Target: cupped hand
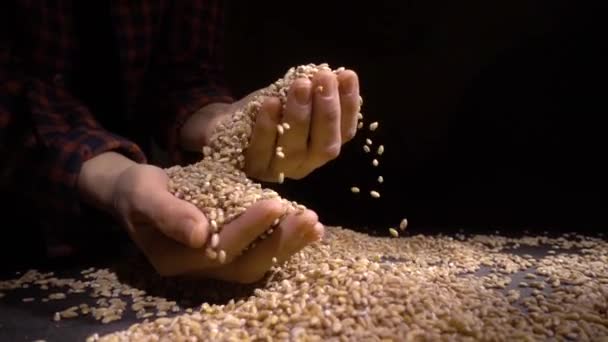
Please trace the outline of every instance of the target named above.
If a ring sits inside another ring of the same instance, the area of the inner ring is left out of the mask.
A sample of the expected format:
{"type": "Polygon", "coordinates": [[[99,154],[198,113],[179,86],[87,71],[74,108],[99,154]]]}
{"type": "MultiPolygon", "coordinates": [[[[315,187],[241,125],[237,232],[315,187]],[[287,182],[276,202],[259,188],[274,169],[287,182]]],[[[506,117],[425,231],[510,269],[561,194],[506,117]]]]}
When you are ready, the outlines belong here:
{"type": "Polygon", "coordinates": [[[220,239],[217,249],[226,251],[226,260],[221,264],[217,258],[210,259],[205,251],[209,243],[210,227],[207,220],[201,211],[193,205],[174,196],[167,191],[168,177],[162,169],[147,165],[135,165],[123,172],[116,183],[113,197],[116,212],[132,238],[160,275],[167,276],[186,275],[246,283],[253,282],[263,277],[275,261],[280,263],[288,259],[307,245],[319,239],[323,233],[323,227],[315,213],[309,210],[299,214],[289,210],[286,215],[284,206],[279,200],[267,200],[258,202],[236,219],[223,227],[219,235],[220,239]],[[245,249],[273,224],[278,217],[282,217],[279,225],[268,238],[256,244],[255,248],[245,249]]]}
{"type": "Polygon", "coordinates": [[[305,78],[297,79],[291,86],[283,109],[278,98],[265,96],[260,112],[257,116],[249,147],[246,152],[246,165],[245,170],[250,177],[269,182],[276,182],[279,178],[279,173],[283,173],[284,178],[301,179],[338,156],[342,145],[352,139],[357,131],[357,115],[360,109],[360,101],[359,82],[357,74],[351,70],[345,70],[337,75],[328,71],[320,71],[310,80],[305,78]],[[277,126],[284,121],[290,127],[280,134],[277,126]],[[280,145],[282,154],[276,151],[280,145]]]}

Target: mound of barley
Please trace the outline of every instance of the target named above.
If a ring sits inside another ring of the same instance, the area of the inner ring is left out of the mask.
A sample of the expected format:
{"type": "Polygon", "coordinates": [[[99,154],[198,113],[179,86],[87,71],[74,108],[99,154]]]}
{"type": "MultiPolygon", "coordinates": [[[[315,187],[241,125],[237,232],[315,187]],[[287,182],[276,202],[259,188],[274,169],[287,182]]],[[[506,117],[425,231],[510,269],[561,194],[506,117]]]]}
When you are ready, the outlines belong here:
{"type": "Polygon", "coordinates": [[[568,235],[560,238],[528,237],[514,239],[496,236],[416,236],[405,238],[372,237],[344,229],[328,227],[325,239],[307,247],[288,262],[273,269],[268,278],[248,296],[234,299],[223,305],[204,303],[196,312],[134,324],[129,329],[102,336],[92,336],[88,341],[272,341],[281,340],[304,341],[408,341],[441,340],[468,341],[602,340],[608,336],[608,244],[601,239],[568,235]],[[543,243],[554,247],[538,259],[528,255],[520,256],[513,252],[521,245],[531,249],[543,243]],[[525,282],[520,275],[526,273],[525,282]]]}
{"type": "MultiPolygon", "coordinates": [[[[262,90],[248,103],[218,125],[215,130],[208,145],[203,148],[203,160],[197,163],[183,167],[179,166],[170,167],[166,171],[170,178],[169,189],[175,196],[190,202],[199,208],[211,222],[213,227],[217,232],[224,225],[237,217],[257,201],[267,199],[278,199],[284,202],[287,208],[291,208],[300,211],[306,208],[294,202],[283,199],[274,190],[262,188],[261,185],[250,180],[243,171],[245,160],[244,152],[248,148],[256,116],[259,112],[261,105],[261,96],[277,96],[285,106],[290,85],[298,78],[305,78],[312,79],[316,73],[322,70],[331,71],[337,74],[345,68],[340,68],[333,70],[326,64],[308,64],[289,69],[286,74],[268,87],[262,90]]],[[[282,183],[282,174],[278,176],[282,183]]]]}

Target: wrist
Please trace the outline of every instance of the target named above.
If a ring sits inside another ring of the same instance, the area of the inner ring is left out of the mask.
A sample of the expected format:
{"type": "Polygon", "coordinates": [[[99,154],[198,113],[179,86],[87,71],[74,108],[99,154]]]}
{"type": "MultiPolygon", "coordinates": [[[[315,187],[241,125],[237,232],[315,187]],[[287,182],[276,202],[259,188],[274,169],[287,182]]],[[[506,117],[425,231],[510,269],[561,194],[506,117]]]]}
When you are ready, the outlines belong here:
{"type": "Polygon", "coordinates": [[[180,146],[187,151],[198,152],[202,151],[203,146],[207,144],[217,124],[227,115],[232,112],[232,104],[222,103],[212,103],[203,107],[189,117],[185,122],[180,129],[180,146]]]}
{"type": "Polygon", "coordinates": [[[111,215],[115,214],[113,198],[117,181],[120,176],[123,172],[137,163],[116,152],[106,152],[88,160],[83,164],[78,177],[78,188],[81,199],[88,204],[111,215]]]}

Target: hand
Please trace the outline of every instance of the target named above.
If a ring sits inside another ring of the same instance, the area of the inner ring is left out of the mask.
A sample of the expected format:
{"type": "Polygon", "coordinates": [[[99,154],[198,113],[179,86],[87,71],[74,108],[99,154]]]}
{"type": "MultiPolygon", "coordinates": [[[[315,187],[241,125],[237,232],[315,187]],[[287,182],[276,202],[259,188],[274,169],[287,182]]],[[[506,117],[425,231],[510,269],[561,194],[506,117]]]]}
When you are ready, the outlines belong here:
{"type": "Polygon", "coordinates": [[[168,177],[164,171],[153,166],[135,165],[122,172],[116,183],[113,197],[117,214],[135,242],[157,271],[162,276],[191,275],[247,283],[261,279],[272,265],[274,256],[281,263],[310,243],[319,239],[323,233],[323,228],[314,212],[308,211],[300,215],[288,214],[274,231],[272,235],[239,257],[241,251],[271,226],[274,220],[284,214],[283,205],[278,201],[262,201],[255,204],[243,214],[222,229],[218,249],[223,249],[227,254],[226,262],[222,265],[216,260],[209,259],[205,253],[205,245],[210,234],[210,227],[204,215],[193,205],[170,194],[167,189],[168,177]]]}
{"type": "Polygon", "coordinates": [[[307,79],[297,79],[290,88],[285,108],[282,112],[279,98],[265,97],[260,113],[257,117],[250,144],[246,152],[246,171],[249,176],[263,181],[276,182],[281,171],[286,178],[301,179],[339,155],[342,145],[354,137],[357,129],[357,115],[360,109],[359,86],[357,74],[350,70],[345,70],[337,76],[333,73],[324,71],[317,73],[311,82],[307,79]],[[282,135],[277,134],[277,125],[282,122],[287,122],[291,128],[282,135]],[[276,146],[281,146],[286,158],[279,158],[276,154],[276,146]]]}
{"type": "MultiPolygon", "coordinates": [[[[337,76],[331,72],[322,71],[316,74],[311,83],[308,79],[297,79],[290,88],[285,109],[281,109],[279,98],[265,97],[260,112],[256,120],[249,147],[246,152],[246,162],[245,171],[250,177],[269,182],[276,182],[281,171],[286,178],[300,179],[339,155],[342,145],[352,139],[356,132],[357,118],[360,108],[359,83],[357,73],[347,69],[337,76]],[[281,122],[287,122],[291,128],[279,137],[276,126],[281,122]],[[282,146],[285,159],[277,158],[276,153],[276,146],[282,146]]],[[[244,98],[232,104],[213,103],[203,108],[189,118],[180,130],[181,146],[187,150],[200,152],[211,136],[216,125],[229,115],[255,97],[260,91],[256,91],[244,98]]]]}

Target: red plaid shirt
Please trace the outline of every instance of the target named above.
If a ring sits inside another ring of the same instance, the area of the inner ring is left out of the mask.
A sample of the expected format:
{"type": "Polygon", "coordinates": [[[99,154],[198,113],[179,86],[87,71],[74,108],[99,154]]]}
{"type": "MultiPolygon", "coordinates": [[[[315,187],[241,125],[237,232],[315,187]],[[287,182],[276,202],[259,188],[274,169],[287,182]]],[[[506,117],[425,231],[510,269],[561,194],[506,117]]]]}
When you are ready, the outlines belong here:
{"type": "Polygon", "coordinates": [[[80,204],[75,186],[79,171],[84,161],[106,151],[117,151],[138,162],[147,162],[141,138],[147,134],[168,151],[173,163],[184,163],[176,140],[179,127],[194,112],[209,103],[233,101],[222,80],[222,39],[223,9],[221,0],[191,0],[187,1],[153,0],[98,1],[60,0],[51,1],[7,0],[0,5],[1,18],[0,43],[0,149],[2,190],[28,198],[31,206],[56,217],[72,217],[79,212],[80,204]]]}

